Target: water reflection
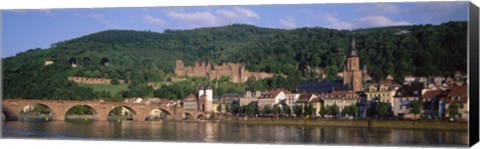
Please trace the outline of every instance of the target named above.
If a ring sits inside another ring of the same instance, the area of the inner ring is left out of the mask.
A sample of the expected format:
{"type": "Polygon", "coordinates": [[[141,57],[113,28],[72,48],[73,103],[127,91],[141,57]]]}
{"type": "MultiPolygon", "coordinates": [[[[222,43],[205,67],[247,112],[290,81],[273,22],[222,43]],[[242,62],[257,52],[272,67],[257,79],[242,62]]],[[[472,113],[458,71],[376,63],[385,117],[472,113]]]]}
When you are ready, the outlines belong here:
{"type": "Polygon", "coordinates": [[[130,121],[116,122],[72,122],[55,121],[51,122],[3,122],[2,133],[2,137],[15,138],[45,138],[66,139],[111,140],[136,140],[159,141],[192,142],[216,142],[239,143],[266,143],[289,144],[351,144],[396,145],[420,145],[437,146],[441,145],[452,146],[466,146],[468,143],[468,131],[462,131],[419,130],[399,129],[376,129],[354,128],[314,127],[290,126],[254,125],[235,124],[200,122],[134,122],[130,121]]]}

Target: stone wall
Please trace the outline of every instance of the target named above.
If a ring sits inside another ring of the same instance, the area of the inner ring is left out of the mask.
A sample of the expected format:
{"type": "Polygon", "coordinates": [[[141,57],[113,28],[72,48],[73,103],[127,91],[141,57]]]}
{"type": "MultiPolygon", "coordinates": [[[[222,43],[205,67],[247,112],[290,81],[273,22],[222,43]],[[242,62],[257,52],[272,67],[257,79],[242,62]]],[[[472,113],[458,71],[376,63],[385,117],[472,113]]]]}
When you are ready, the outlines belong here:
{"type": "MultiPolygon", "coordinates": [[[[111,84],[111,80],[113,79],[98,78],[94,78],[80,77],[74,77],[70,76],[69,75],[68,80],[73,81],[76,83],[81,84],[111,84]]],[[[126,82],[123,80],[117,80],[122,84],[126,82]]]]}

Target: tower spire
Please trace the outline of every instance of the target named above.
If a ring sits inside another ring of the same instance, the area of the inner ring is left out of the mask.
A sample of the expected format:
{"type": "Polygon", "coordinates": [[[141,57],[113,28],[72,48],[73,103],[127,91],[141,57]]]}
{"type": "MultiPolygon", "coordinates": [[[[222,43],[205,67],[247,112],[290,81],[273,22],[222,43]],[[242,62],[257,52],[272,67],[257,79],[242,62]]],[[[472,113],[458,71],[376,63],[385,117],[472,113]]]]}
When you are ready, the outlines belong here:
{"type": "Polygon", "coordinates": [[[356,46],[355,37],[352,37],[352,40],[350,46],[350,52],[349,56],[357,56],[357,51],[356,46]]]}

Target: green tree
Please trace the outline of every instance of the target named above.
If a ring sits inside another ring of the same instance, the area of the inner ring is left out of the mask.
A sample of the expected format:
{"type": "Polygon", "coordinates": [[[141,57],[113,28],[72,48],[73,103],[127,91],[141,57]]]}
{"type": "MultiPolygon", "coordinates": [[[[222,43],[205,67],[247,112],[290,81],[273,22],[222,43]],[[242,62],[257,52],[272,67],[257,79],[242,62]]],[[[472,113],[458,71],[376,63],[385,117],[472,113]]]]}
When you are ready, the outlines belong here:
{"type": "Polygon", "coordinates": [[[279,105],[274,105],[273,109],[272,110],[275,115],[281,115],[282,113],[281,114],[282,110],[281,107],[277,106],[279,105]]]}
{"type": "Polygon", "coordinates": [[[255,112],[255,110],[256,106],[252,103],[249,103],[247,106],[246,110],[246,114],[249,116],[254,116],[255,112]]]}
{"type": "Polygon", "coordinates": [[[119,85],[120,84],[119,80],[115,79],[112,79],[111,82],[112,85],[119,85]]]}
{"type": "Polygon", "coordinates": [[[350,104],[352,112],[351,115],[355,117],[357,117],[359,113],[358,107],[354,104],[352,104],[351,106],[350,104]]]}
{"type": "Polygon", "coordinates": [[[241,108],[240,105],[236,104],[234,104],[232,109],[232,111],[233,109],[232,114],[236,115],[240,113],[241,108]]]}
{"type": "Polygon", "coordinates": [[[312,116],[312,114],[314,114],[315,109],[314,109],[312,104],[310,103],[306,103],[308,104],[304,104],[303,109],[304,113],[302,114],[306,117],[307,116],[312,116]]]}
{"type": "Polygon", "coordinates": [[[327,107],[323,106],[322,106],[319,112],[319,115],[320,113],[321,117],[325,117],[325,114],[326,116],[329,112],[328,109],[328,105],[327,107]]]}
{"type": "Polygon", "coordinates": [[[381,118],[383,118],[388,114],[388,110],[386,104],[387,103],[381,102],[380,102],[378,106],[378,112],[381,118]]]}
{"type": "Polygon", "coordinates": [[[285,116],[291,116],[291,115],[290,112],[291,114],[291,110],[290,107],[287,105],[285,105],[282,107],[283,113],[285,116]]]}
{"type": "Polygon", "coordinates": [[[351,112],[352,114],[350,106],[345,106],[341,112],[342,117],[343,116],[348,115],[350,115],[351,112]]]}
{"type": "Polygon", "coordinates": [[[330,115],[334,117],[336,117],[339,112],[339,108],[336,104],[336,103],[332,104],[334,105],[328,106],[329,110],[328,108],[329,114],[330,115]]]}
{"type": "Polygon", "coordinates": [[[461,114],[459,111],[459,105],[457,103],[453,103],[449,105],[447,110],[448,114],[449,117],[451,118],[455,118],[462,115],[461,114]]]}
{"type": "Polygon", "coordinates": [[[222,104],[220,104],[218,105],[216,110],[220,113],[222,113],[222,104]]]}
{"type": "Polygon", "coordinates": [[[411,101],[410,104],[409,112],[412,114],[414,114],[415,117],[418,117],[418,114],[422,113],[421,112],[422,107],[421,107],[420,103],[419,103],[415,101],[411,101]]]}
{"type": "Polygon", "coordinates": [[[263,114],[268,115],[272,113],[273,111],[270,105],[266,105],[264,106],[262,112],[263,110],[263,114]]]}
{"type": "Polygon", "coordinates": [[[294,105],[293,108],[293,110],[295,114],[296,117],[299,118],[300,118],[300,117],[302,114],[302,110],[303,110],[302,106],[297,104],[298,105],[294,105]]]}
{"type": "Polygon", "coordinates": [[[226,111],[226,113],[230,113],[231,111],[230,105],[227,104],[225,107],[226,111]]]}
{"type": "Polygon", "coordinates": [[[77,105],[79,106],[75,106],[70,109],[67,111],[67,115],[92,115],[94,114],[91,109],[85,106],[83,106],[77,105]]]}

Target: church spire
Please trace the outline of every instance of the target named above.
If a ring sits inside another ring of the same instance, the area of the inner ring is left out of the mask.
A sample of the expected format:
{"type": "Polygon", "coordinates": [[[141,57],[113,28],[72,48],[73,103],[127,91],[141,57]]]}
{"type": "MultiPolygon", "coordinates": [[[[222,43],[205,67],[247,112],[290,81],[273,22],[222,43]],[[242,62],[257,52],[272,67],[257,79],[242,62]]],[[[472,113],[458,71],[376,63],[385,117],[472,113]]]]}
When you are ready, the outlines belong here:
{"type": "Polygon", "coordinates": [[[349,56],[357,56],[357,52],[358,53],[356,48],[355,37],[353,37],[350,45],[350,49],[349,56]]]}

